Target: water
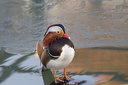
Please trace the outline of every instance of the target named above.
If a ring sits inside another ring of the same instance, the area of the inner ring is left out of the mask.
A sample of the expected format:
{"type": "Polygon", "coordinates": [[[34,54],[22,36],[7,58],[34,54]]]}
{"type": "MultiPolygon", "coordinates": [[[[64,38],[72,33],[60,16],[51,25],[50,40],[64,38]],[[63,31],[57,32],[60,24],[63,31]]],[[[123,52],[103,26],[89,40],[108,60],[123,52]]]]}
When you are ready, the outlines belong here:
{"type": "Polygon", "coordinates": [[[0,46],[3,47],[7,47],[8,52],[17,53],[29,53],[34,50],[35,50],[35,46],[36,42],[41,40],[44,33],[44,32],[49,25],[57,23],[62,23],[67,29],[66,28],[66,33],[71,37],[73,42],[74,42],[76,48],[92,47],[103,46],[128,46],[127,41],[128,43],[128,4],[127,6],[128,2],[127,0],[116,0],[118,1],[110,0],[82,0],[78,1],[72,0],[64,0],[60,1],[58,0],[54,1],[50,0],[20,0],[21,1],[11,0],[7,1],[1,0],[0,3],[0,28],[0,46]]]}
{"type": "MultiPolygon", "coordinates": [[[[101,80],[110,81],[106,84],[113,85],[127,85],[127,70],[128,72],[127,65],[127,59],[128,53],[127,55],[128,39],[128,0],[78,0],[80,1],[74,0],[53,0],[55,1],[49,0],[19,0],[21,1],[14,0],[10,0],[6,1],[2,0],[0,2],[0,43],[1,53],[5,49],[7,53],[0,54],[0,85],[16,84],[15,79],[22,85],[25,84],[26,80],[32,85],[36,84],[41,85],[43,84],[43,79],[42,79],[40,62],[38,58],[34,57],[34,54],[30,55],[26,55],[32,53],[35,49],[37,41],[41,41],[43,35],[47,27],[52,24],[59,23],[63,24],[66,28],[66,32],[71,38],[74,43],[75,47],[78,51],[75,58],[73,62],[68,69],[70,70],[74,69],[78,72],[74,72],[73,78],[77,78],[74,76],[84,75],[80,78],[86,77],[85,81],[86,80],[91,81],[86,78],[91,78],[87,76],[88,72],[92,72],[88,75],[92,77],[92,82],[94,77],[97,81],[89,85],[103,85],[96,83],[101,80]],[[84,50],[86,49],[77,49],[82,48],[103,47],[101,46],[112,46],[112,47],[103,49],[99,48],[84,50]],[[85,52],[89,52],[88,56],[83,56],[83,63],[80,64],[81,60],[77,61],[85,52]],[[99,76],[93,76],[97,74],[99,76]],[[76,61],[77,65],[74,63],[76,61]],[[78,68],[74,68],[77,66],[78,68]],[[84,72],[81,74],[79,73],[84,72]],[[115,49],[109,49],[113,48],[115,49]]],[[[70,72],[69,75],[73,75],[70,72]]],[[[76,80],[78,83],[77,79],[76,80]]],[[[75,81],[70,81],[73,82],[75,81]]]]}

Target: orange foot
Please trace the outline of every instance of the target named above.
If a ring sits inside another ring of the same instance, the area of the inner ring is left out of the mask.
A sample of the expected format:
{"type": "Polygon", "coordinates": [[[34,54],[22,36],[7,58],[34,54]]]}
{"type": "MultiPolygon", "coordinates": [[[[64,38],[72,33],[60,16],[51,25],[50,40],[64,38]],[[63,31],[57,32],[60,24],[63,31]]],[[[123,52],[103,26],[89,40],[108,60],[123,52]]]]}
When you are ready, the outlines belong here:
{"type": "Polygon", "coordinates": [[[71,80],[72,80],[70,77],[66,75],[66,68],[64,68],[64,73],[61,79],[66,83],[70,81],[71,80]]]}
{"type": "Polygon", "coordinates": [[[66,80],[72,80],[69,76],[65,75],[63,75],[61,79],[66,80]]]}
{"type": "Polygon", "coordinates": [[[62,80],[64,79],[58,78],[60,77],[55,77],[55,83],[65,82],[62,80]]]}
{"type": "Polygon", "coordinates": [[[69,76],[65,75],[63,75],[61,79],[62,79],[64,83],[68,83],[71,79],[72,80],[69,76]]]}

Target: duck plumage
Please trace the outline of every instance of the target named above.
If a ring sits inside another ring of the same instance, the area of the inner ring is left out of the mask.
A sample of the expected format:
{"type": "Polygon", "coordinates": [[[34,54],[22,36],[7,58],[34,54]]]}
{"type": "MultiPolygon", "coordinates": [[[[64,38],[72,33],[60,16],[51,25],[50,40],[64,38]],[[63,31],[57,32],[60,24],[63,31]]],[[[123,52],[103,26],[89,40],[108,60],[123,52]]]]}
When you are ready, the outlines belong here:
{"type": "Polygon", "coordinates": [[[37,52],[41,61],[44,66],[45,69],[49,69],[54,70],[62,69],[66,67],[70,64],[74,57],[75,53],[74,46],[72,42],[68,36],[68,35],[65,34],[65,27],[63,25],[59,24],[55,24],[50,26],[49,26],[46,31],[44,35],[43,42],[42,40],[42,44],[41,46],[39,42],[37,45],[37,52]]]}

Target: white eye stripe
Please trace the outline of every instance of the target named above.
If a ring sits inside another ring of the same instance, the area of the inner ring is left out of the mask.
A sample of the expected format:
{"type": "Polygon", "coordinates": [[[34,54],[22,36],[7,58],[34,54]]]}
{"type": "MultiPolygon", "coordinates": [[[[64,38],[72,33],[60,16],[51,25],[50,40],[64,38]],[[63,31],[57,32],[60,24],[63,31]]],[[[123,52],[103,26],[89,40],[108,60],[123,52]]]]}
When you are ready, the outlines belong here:
{"type": "Polygon", "coordinates": [[[54,27],[50,27],[47,32],[46,35],[50,32],[58,32],[56,33],[60,32],[61,28],[58,26],[52,26],[54,27]]]}
{"type": "Polygon", "coordinates": [[[61,29],[59,26],[54,26],[52,27],[51,27],[47,30],[52,31],[57,31],[61,29]]]}

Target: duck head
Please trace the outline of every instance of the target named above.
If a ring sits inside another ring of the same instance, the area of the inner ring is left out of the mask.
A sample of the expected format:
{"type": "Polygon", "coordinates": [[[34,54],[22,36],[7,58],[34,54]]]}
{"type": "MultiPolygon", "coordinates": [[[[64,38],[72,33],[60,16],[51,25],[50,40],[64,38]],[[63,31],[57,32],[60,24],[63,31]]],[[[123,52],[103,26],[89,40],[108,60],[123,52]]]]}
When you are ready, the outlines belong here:
{"type": "Polygon", "coordinates": [[[43,44],[44,48],[45,47],[49,46],[52,42],[63,37],[65,38],[69,38],[68,35],[65,34],[65,27],[61,24],[56,24],[49,26],[46,31],[44,35],[43,44]]]}

